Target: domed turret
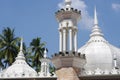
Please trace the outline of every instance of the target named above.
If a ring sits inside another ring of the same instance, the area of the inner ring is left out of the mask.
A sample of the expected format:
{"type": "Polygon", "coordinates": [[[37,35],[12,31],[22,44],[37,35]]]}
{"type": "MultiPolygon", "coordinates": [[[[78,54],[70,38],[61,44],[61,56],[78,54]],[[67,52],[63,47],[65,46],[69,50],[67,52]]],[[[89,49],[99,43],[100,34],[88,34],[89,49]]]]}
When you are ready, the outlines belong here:
{"type": "Polygon", "coordinates": [[[120,64],[120,49],[115,47],[109,43],[107,43],[109,42],[105,40],[103,34],[100,29],[98,25],[98,22],[96,10],[95,8],[94,17],[94,26],[92,30],[92,33],[90,34],[90,38],[88,42],[83,46],[79,49],[78,48],[78,52],[82,53],[80,54],[85,54],[86,56],[86,60],[87,62],[85,68],[87,70],[94,70],[98,68],[104,71],[104,70],[108,70],[111,71],[112,69],[113,68],[120,64]],[[117,56],[114,60],[114,55],[118,55],[117,56]]]}
{"type": "Polygon", "coordinates": [[[23,77],[21,78],[26,77],[33,77],[37,76],[37,72],[33,69],[26,63],[25,58],[23,52],[23,41],[21,38],[20,52],[19,52],[17,57],[16,58],[15,62],[9,67],[1,72],[1,76],[0,77],[1,77],[5,78],[3,77],[8,78],[12,78],[23,77]]]}
{"type": "Polygon", "coordinates": [[[45,48],[44,54],[44,58],[40,59],[41,63],[41,71],[37,74],[39,74],[39,77],[50,77],[51,75],[49,70],[49,66],[51,61],[47,56],[47,50],[45,48]]]}

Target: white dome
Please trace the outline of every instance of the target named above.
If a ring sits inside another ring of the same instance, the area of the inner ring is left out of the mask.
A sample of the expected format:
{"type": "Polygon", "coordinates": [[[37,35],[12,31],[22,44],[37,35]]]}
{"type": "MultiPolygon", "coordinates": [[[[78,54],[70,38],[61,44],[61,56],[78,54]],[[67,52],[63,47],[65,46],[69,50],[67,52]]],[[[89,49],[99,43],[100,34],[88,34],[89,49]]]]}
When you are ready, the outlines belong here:
{"type": "Polygon", "coordinates": [[[96,40],[89,39],[91,40],[87,43],[86,44],[86,45],[79,49],[78,52],[82,53],[80,54],[85,54],[86,55],[86,59],[87,63],[85,67],[87,68],[85,69],[95,70],[93,69],[99,68],[103,70],[107,69],[110,70],[112,69],[113,65],[113,60],[111,48],[110,47],[108,42],[107,44],[107,42],[100,39],[94,39],[96,40]]]}
{"type": "Polygon", "coordinates": [[[24,60],[16,60],[12,65],[2,72],[1,77],[6,77],[4,76],[13,77],[24,77],[27,76],[25,77],[29,76],[27,77],[32,76],[30,77],[35,76],[37,75],[36,71],[29,66],[24,60]]]}
{"type": "Polygon", "coordinates": [[[114,59],[114,55],[116,55],[117,59],[117,65],[120,66],[120,49],[115,47],[110,44],[105,40],[101,31],[99,27],[98,28],[98,23],[97,18],[96,11],[95,9],[95,14],[94,19],[95,17],[94,26],[92,32],[90,35],[90,39],[89,40],[84,46],[79,49],[78,48],[78,52],[82,53],[80,54],[84,54],[86,55],[86,59],[87,63],[86,62],[85,69],[88,70],[94,70],[98,68],[100,68],[102,70],[112,70],[113,67],[115,67],[114,59]]]}
{"type": "Polygon", "coordinates": [[[22,49],[22,40],[21,43],[20,51],[17,57],[16,56],[16,61],[9,67],[1,72],[1,77],[6,77],[4,78],[11,77],[33,77],[37,75],[37,72],[33,69],[26,63],[24,55],[22,49]]]}

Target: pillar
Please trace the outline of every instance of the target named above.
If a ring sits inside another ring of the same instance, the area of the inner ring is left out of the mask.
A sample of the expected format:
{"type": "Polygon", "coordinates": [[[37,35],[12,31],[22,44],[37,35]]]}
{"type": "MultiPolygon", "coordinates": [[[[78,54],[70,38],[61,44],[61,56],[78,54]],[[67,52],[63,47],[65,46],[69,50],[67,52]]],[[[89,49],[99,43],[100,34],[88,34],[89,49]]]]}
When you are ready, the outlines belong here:
{"type": "Polygon", "coordinates": [[[77,30],[75,30],[74,35],[74,51],[77,52],[77,30]]]}
{"type": "Polygon", "coordinates": [[[114,57],[114,68],[117,68],[117,58],[115,54],[114,57]]]}
{"type": "Polygon", "coordinates": [[[44,68],[45,68],[44,75],[45,76],[47,76],[47,63],[45,63],[44,68]]]}
{"type": "Polygon", "coordinates": [[[73,38],[72,40],[73,36],[73,32],[71,28],[69,31],[69,41],[70,47],[70,51],[73,51],[73,38]]]}
{"type": "Polygon", "coordinates": [[[63,37],[61,29],[59,32],[59,52],[62,52],[63,48],[62,50],[63,44],[63,37]]]}
{"type": "Polygon", "coordinates": [[[67,48],[67,33],[66,29],[63,29],[63,51],[66,52],[67,48]]]}

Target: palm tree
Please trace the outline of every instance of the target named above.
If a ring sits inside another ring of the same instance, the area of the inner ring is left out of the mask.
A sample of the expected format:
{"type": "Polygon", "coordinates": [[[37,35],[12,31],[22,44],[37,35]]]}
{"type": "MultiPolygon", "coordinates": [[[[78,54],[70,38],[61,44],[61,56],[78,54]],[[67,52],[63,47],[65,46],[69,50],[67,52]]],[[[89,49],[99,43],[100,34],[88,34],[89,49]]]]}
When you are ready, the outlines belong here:
{"type": "Polygon", "coordinates": [[[32,66],[32,61],[33,57],[32,52],[30,49],[31,48],[26,48],[26,50],[24,50],[25,58],[26,56],[26,61],[28,64],[28,65],[32,67],[31,64],[32,66]]]}
{"type": "Polygon", "coordinates": [[[4,66],[2,62],[3,57],[2,56],[0,52],[0,71],[2,67],[3,69],[4,67],[4,66]]]}
{"type": "Polygon", "coordinates": [[[38,73],[40,70],[40,68],[41,64],[40,59],[43,58],[44,51],[45,43],[43,42],[41,42],[41,38],[38,37],[38,38],[33,39],[31,43],[30,44],[33,56],[32,57],[32,66],[38,73]]]}
{"type": "Polygon", "coordinates": [[[20,39],[21,38],[15,37],[14,31],[15,30],[8,27],[6,28],[2,31],[2,34],[0,34],[0,58],[2,59],[5,69],[8,65],[9,67],[15,60],[15,56],[16,58],[19,48],[18,43],[20,39]]]}

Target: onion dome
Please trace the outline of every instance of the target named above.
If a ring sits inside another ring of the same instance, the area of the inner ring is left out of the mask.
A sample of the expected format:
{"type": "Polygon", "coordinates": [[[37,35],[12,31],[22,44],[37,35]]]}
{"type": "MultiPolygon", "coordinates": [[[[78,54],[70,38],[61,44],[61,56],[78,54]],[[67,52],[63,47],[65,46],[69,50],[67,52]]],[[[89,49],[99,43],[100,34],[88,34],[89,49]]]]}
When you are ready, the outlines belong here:
{"type": "Polygon", "coordinates": [[[109,41],[105,40],[104,36],[98,25],[98,22],[96,10],[95,8],[94,15],[94,26],[92,30],[92,33],[90,34],[90,38],[88,42],[85,45],[78,49],[78,52],[82,53],[80,54],[85,54],[86,56],[86,60],[87,62],[85,66],[85,70],[94,70],[98,68],[102,70],[102,71],[106,70],[110,71],[115,67],[120,66],[120,49],[114,46],[107,42],[109,41]],[[114,58],[114,55],[116,55],[116,58],[114,58]]]}
{"type": "Polygon", "coordinates": [[[24,77],[32,77],[37,76],[37,72],[29,66],[25,60],[25,58],[23,52],[23,39],[21,39],[20,51],[17,56],[15,62],[9,67],[1,72],[1,77],[4,78],[10,78],[13,77],[11,78],[24,77]]]}

